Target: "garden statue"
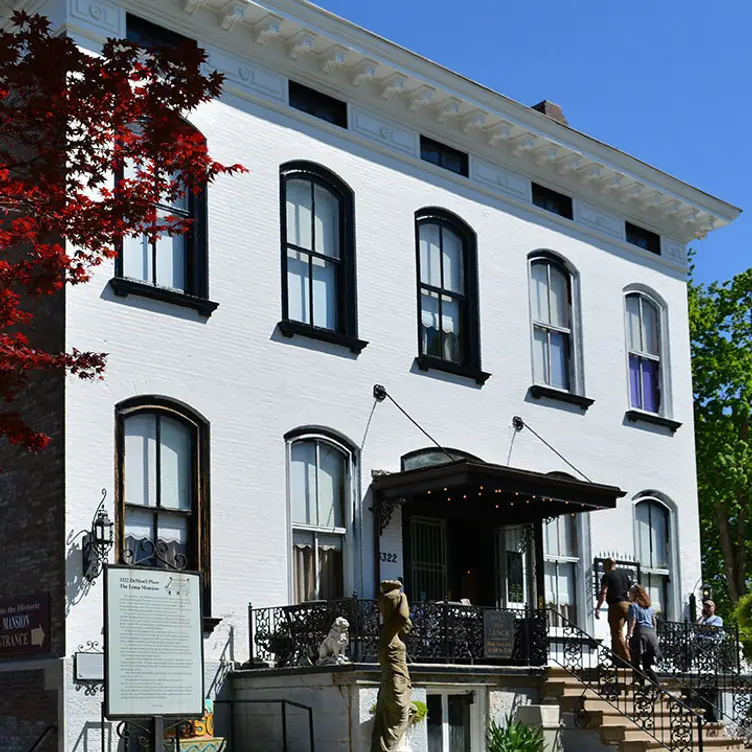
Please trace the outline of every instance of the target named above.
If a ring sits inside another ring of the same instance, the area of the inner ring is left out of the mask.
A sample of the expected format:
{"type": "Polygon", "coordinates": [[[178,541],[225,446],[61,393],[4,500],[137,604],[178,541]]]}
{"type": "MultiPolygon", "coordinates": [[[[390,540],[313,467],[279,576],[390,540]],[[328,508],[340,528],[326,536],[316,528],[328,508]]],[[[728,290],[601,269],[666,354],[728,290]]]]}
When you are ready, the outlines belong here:
{"type": "Polygon", "coordinates": [[[318,665],[323,666],[344,664],[351,662],[345,655],[345,651],[349,643],[349,634],[348,636],[349,622],[343,617],[337,617],[334,621],[330,630],[327,636],[322,642],[319,648],[319,656],[318,665]]]}
{"type": "Polygon", "coordinates": [[[411,697],[411,685],[406,658],[406,647],[400,636],[410,631],[412,626],[409,616],[409,608],[406,595],[401,590],[401,581],[383,581],[381,585],[381,595],[379,601],[379,607],[382,619],[378,653],[381,672],[380,684],[376,706],[371,747],[371,752],[398,752],[409,724],[412,710],[411,697]]]}

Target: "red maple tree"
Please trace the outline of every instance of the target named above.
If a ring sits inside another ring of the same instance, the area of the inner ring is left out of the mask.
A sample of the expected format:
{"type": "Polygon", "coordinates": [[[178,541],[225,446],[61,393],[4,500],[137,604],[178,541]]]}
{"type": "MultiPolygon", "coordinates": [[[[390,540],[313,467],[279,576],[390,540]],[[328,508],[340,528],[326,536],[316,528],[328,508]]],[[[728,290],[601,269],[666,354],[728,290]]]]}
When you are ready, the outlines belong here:
{"type": "Polygon", "coordinates": [[[7,405],[0,413],[0,439],[36,451],[46,447],[51,439],[28,424],[12,403],[28,386],[30,375],[41,371],[72,373],[84,379],[102,378],[106,354],[89,352],[48,352],[34,346],[24,332],[34,320],[34,299],[57,294],[64,285],[87,282],[91,269],[116,255],[119,240],[127,234],[170,235],[186,232],[192,220],[157,214],[157,199],[173,201],[189,191],[197,193],[217,175],[245,171],[240,165],[225,166],[210,159],[203,137],[184,122],[183,116],[221,93],[223,75],[203,70],[207,54],[193,43],[145,48],[124,40],[109,39],[98,56],[79,49],[69,36],[53,35],[47,18],[17,11],[8,30],[0,33],[0,398],[7,405]],[[126,164],[128,179],[114,180],[126,164]]]}

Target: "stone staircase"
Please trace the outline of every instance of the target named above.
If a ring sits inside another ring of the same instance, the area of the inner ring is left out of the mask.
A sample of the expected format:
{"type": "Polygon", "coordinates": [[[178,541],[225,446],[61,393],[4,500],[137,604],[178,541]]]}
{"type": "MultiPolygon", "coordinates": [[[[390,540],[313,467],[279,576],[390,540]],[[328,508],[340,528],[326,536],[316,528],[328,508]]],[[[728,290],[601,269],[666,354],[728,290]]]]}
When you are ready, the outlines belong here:
{"type": "MultiPolygon", "coordinates": [[[[645,752],[649,750],[671,749],[669,731],[680,719],[674,717],[668,699],[664,696],[657,700],[653,717],[652,735],[644,730],[628,716],[633,712],[633,701],[622,696],[618,701],[618,708],[602,697],[561,667],[549,667],[544,688],[543,702],[559,705],[564,720],[570,719],[568,726],[599,733],[602,746],[620,752],[645,752]]],[[[703,752],[741,752],[744,748],[744,741],[728,735],[722,723],[703,723],[703,752]]],[[[679,743],[679,736],[674,736],[674,752],[692,752],[701,750],[695,733],[693,742],[679,743]]],[[[618,672],[618,686],[624,690],[631,681],[631,672],[621,669],[618,672]]]]}

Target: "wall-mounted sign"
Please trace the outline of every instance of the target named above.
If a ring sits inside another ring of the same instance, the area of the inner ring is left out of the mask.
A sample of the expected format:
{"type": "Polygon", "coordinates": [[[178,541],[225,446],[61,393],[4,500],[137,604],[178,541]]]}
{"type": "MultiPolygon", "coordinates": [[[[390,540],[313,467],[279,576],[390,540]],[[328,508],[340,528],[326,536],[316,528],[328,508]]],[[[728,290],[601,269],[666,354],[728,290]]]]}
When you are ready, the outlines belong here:
{"type": "Polygon", "coordinates": [[[513,656],[515,637],[515,617],[513,613],[505,611],[485,610],[483,615],[484,637],[484,654],[486,658],[503,659],[509,659],[513,656]]]}
{"type": "Polygon", "coordinates": [[[50,600],[48,592],[34,595],[0,600],[0,658],[14,658],[50,652],[50,600]]]}
{"type": "Polygon", "coordinates": [[[200,589],[200,577],[198,573],[136,567],[108,566],[105,570],[105,713],[108,718],[155,716],[201,718],[204,714],[203,640],[200,589]]]}

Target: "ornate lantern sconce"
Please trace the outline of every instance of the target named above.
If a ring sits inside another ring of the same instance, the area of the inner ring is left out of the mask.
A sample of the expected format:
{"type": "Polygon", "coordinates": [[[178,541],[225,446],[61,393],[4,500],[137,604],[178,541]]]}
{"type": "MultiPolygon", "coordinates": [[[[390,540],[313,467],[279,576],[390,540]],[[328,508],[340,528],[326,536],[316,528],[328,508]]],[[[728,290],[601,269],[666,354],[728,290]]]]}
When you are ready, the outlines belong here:
{"type": "Polygon", "coordinates": [[[104,507],[107,491],[102,489],[102,499],[93,518],[90,531],[83,536],[82,544],[84,577],[91,583],[101,574],[104,565],[107,561],[111,549],[113,545],[113,530],[114,524],[110,519],[104,507]]]}

